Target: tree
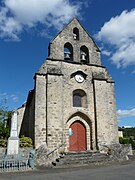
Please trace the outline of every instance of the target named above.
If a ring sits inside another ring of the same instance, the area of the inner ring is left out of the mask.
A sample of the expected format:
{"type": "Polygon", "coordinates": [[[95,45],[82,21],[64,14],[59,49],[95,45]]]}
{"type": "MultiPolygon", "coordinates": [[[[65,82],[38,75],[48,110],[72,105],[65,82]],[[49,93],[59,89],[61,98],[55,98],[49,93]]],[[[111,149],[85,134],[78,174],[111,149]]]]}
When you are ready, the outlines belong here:
{"type": "Polygon", "coordinates": [[[0,102],[0,139],[7,139],[9,136],[10,132],[10,128],[11,122],[12,112],[10,111],[8,111],[8,107],[6,105],[7,101],[6,99],[2,99],[0,102]]]}
{"type": "Polygon", "coordinates": [[[7,115],[8,107],[6,106],[7,100],[8,99],[3,98],[5,99],[0,100],[0,122],[3,122],[7,115]]]}

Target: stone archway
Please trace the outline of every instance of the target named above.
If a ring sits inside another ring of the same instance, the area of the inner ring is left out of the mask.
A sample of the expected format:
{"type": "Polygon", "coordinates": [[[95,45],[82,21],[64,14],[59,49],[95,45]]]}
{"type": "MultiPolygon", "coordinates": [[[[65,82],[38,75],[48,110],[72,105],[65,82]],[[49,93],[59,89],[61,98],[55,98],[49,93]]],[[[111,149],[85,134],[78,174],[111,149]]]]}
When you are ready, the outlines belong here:
{"type": "MultiPolygon", "coordinates": [[[[84,145],[83,144],[84,148],[83,147],[84,151],[87,150],[92,150],[94,146],[94,138],[93,131],[94,133],[93,125],[89,117],[83,113],[81,112],[77,112],[72,115],[71,115],[66,124],[66,129],[65,127],[66,133],[65,131],[66,137],[66,145],[67,143],[66,150],[69,151],[75,151],[73,150],[78,151],[80,149],[81,152],[83,150],[81,149],[76,147],[76,149],[71,148],[70,142],[69,131],[69,130],[74,131],[74,127],[72,127],[73,125],[77,126],[76,122],[78,122],[80,126],[79,127],[81,130],[82,128],[84,133],[83,135],[83,139],[85,136],[85,140],[82,140],[84,145]]],[[[76,136],[78,137],[77,138],[81,136],[80,134],[76,136]]],[[[73,141],[72,138],[71,140],[73,141]]]]}
{"type": "Polygon", "coordinates": [[[75,121],[75,122],[71,124],[70,128],[72,132],[72,135],[69,136],[69,151],[86,151],[87,148],[85,147],[87,146],[86,143],[87,142],[86,139],[86,128],[84,124],[80,121],[75,121]]]}

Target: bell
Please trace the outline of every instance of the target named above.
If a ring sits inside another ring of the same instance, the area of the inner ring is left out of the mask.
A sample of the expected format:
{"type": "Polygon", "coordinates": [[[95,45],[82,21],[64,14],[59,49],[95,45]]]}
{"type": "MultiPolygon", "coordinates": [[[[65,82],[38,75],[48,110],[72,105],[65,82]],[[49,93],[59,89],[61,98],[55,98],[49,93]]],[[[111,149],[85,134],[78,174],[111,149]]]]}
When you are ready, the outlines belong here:
{"type": "Polygon", "coordinates": [[[81,53],[81,59],[82,61],[86,61],[86,53],[82,52],[81,53]]]}
{"type": "Polygon", "coordinates": [[[71,53],[69,52],[64,52],[64,59],[66,60],[70,60],[70,57],[71,53]]]}
{"type": "Polygon", "coordinates": [[[75,41],[77,38],[77,34],[73,33],[73,37],[75,41]]]}

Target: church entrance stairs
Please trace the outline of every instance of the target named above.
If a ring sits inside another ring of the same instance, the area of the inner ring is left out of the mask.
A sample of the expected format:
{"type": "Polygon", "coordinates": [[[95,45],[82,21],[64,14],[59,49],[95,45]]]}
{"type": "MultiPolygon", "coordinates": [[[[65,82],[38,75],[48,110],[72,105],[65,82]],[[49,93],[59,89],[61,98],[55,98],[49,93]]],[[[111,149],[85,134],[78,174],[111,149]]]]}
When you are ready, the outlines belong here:
{"type": "Polygon", "coordinates": [[[55,168],[65,168],[72,167],[87,166],[91,165],[93,166],[98,165],[107,164],[111,161],[110,157],[105,154],[103,154],[98,152],[94,152],[84,151],[86,152],[80,151],[82,152],[70,152],[63,156],[61,156],[58,158],[57,158],[55,162],[52,162],[52,166],[55,168]]]}

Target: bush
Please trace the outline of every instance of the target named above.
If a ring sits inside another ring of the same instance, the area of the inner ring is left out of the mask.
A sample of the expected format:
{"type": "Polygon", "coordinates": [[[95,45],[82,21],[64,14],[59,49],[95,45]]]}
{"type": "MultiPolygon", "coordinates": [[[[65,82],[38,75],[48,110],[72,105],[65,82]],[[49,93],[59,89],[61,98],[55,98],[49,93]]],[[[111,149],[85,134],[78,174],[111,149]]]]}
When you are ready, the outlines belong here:
{"type": "Polygon", "coordinates": [[[20,147],[32,147],[33,145],[32,139],[29,137],[22,136],[20,139],[20,147]]]}
{"type": "Polygon", "coordinates": [[[124,138],[120,137],[119,139],[119,143],[122,144],[130,144],[130,141],[129,143],[130,139],[128,138],[124,138]]]}
{"type": "MultiPolygon", "coordinates": [[[[32,139],[28,137],[22,136],[20,139],[20,147],[32,147],[33,146],[32,139]]],[[[7,139],[0,139],[0,147],[7,147],[7,139]]]]}
{"type": "Polygon", "coordinates": [[[8,138],[10,134],[10,128],[9,127],[5,127],[5,126],[4,122],[0,122],[0,139],[8,139],[8,138]]]}
{"type": "Polygon", "coordinates": [[[7,147],[7,140],[5,139],[0,139],[0,147],[7,147]]]}
{"type": "Polygon", "coordinates": [[[124,138],[120,137],[119,139],[119,143],[122,144],[131,144],[132,145],[132,149],[135,149],[135,142],[134,137],[124,138]]]}

